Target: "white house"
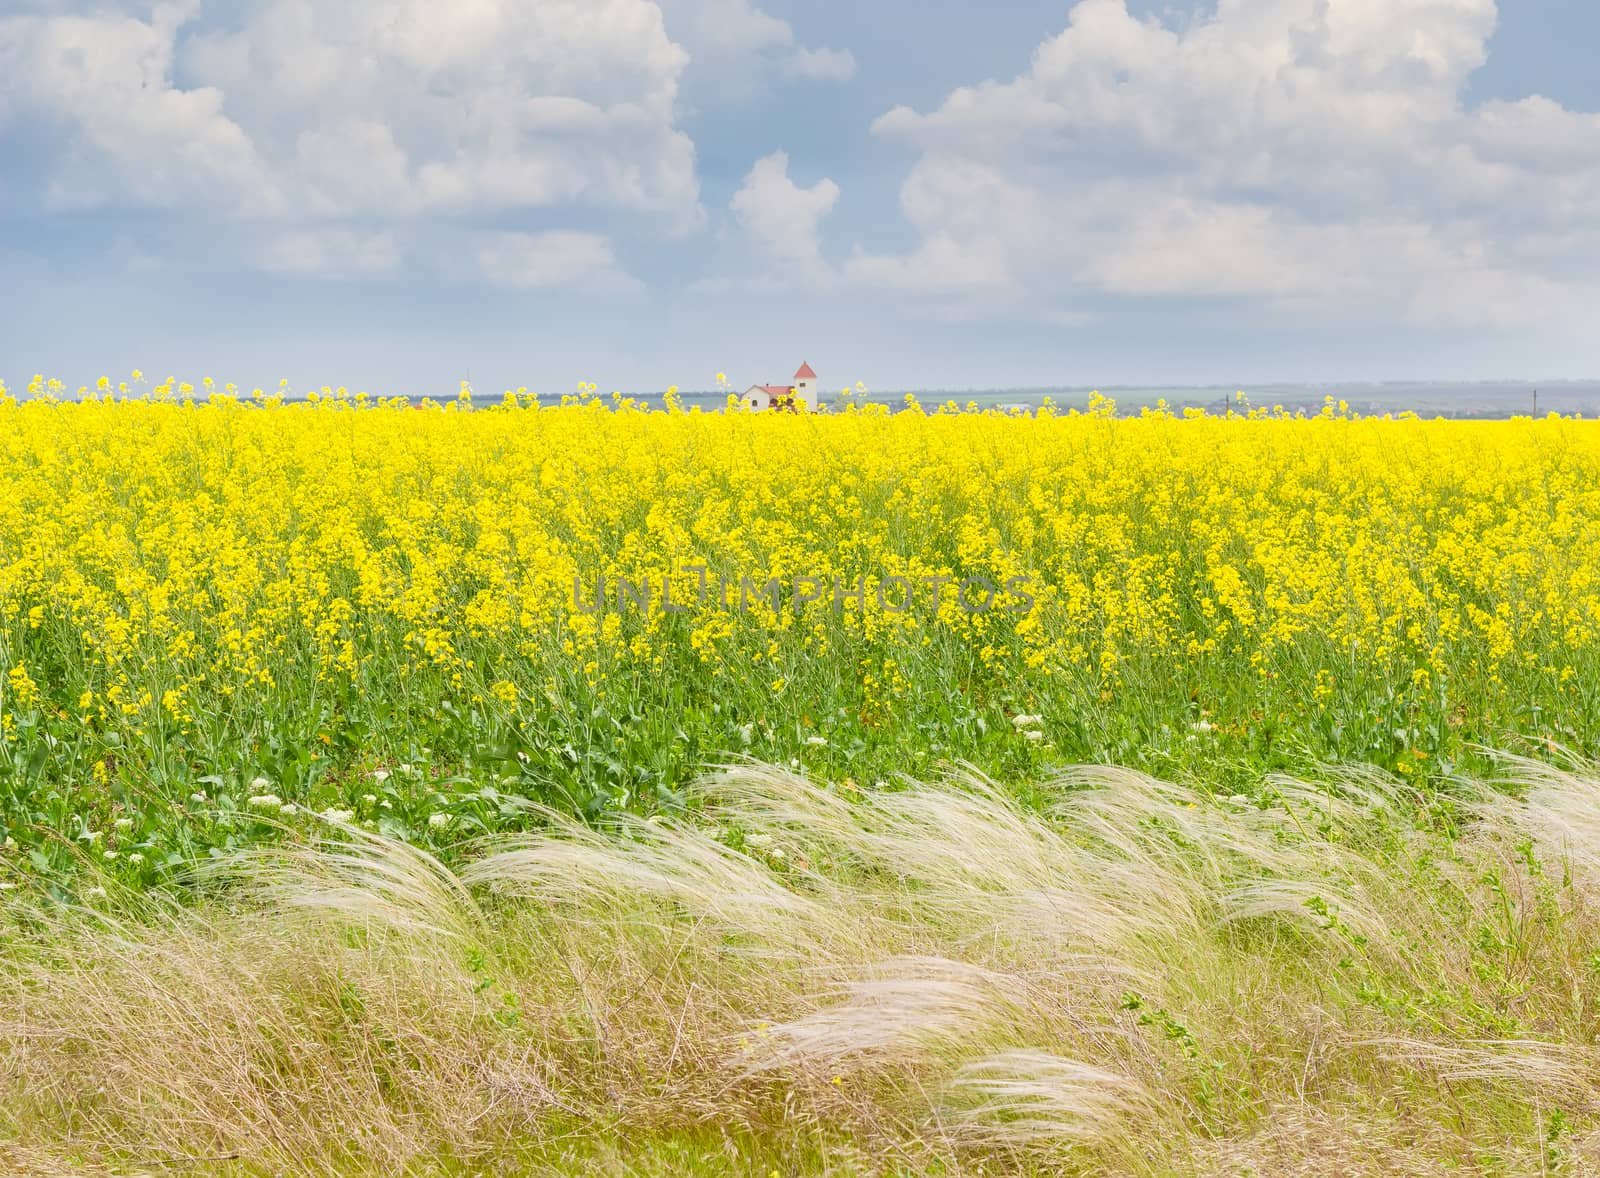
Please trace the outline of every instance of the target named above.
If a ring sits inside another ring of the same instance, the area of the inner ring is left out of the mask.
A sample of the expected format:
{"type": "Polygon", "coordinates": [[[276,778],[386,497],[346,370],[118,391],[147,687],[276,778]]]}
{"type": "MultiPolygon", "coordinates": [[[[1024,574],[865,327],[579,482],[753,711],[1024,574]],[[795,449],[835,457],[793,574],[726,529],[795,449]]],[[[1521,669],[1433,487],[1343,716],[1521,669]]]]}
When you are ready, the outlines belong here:
{"type": "Polygon", "coordinates": [[[774,403],[792,395],[795,409],[802,412],[816,412],[820,407],[820,398],[817,390],[816,375],[809,363],[804,363],[796,373],[793,384],[788,386],[764,385],[754,385],[741,396],[741,405],[748,410],[763,411],[770,409],[774,403]]]}

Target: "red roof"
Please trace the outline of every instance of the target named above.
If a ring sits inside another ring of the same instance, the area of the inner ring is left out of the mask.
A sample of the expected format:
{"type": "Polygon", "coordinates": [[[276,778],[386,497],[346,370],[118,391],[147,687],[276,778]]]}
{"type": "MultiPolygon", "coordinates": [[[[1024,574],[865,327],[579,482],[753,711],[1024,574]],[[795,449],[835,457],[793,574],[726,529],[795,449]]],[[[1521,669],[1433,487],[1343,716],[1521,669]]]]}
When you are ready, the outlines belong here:
{"type": "Polygon", "coordinates": [[[816,374],[808,363],[803,363],[795,375],[795,380],[816,379],[816,374]]]}
{"type": "Polygon", "coordinates": [[[788,396],[793,390],[791,386],[781,386],[763,385],[765,386],[758,386],[772,397],[781,397],[788,396]]]}

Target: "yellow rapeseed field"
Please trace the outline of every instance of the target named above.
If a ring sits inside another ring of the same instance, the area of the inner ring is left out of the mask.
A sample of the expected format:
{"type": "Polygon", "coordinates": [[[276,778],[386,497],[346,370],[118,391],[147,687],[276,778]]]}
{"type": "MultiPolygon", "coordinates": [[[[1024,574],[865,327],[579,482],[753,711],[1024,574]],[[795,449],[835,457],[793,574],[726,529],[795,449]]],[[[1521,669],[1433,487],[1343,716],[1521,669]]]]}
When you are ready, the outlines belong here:
{"type": "Polygon", "coordinates": [[[672,805],[679,785],[706,763],[745,752],[860,781],[961,757],[1020,779],[1060,761],[1109,760],[1241,787],[1265,770],[1331,759],[1372,762],[1415,779],[1448,772],[1477,741],[1594,748],[1600,707],[1600,424],[1570,419],[1481,423],[1274,414],[1118,416],[1099,398],[1086,414],[839,407],[817,416],[705,412],[585,396],[554,405],[513,393],[497,408],[380,400],[329,390],[302,403],[165,383],[143,398],[102,391],[65,401],[39,380],[28,396],[0,398],[0,663],[4,734],[0,792],[11,857],[108,856],[143,877],[201,847],[249,840],[257,817],[326,806],[404,835],[435,840],[518,821],[512,796],[532,796],[585,810],[672,805]]]}

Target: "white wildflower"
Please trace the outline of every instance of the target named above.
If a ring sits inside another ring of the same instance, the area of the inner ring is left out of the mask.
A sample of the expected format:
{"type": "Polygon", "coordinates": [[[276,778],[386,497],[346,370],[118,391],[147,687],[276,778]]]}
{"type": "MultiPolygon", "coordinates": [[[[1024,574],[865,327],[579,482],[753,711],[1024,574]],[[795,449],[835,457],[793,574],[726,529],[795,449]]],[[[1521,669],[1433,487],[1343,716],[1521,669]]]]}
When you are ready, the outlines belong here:
{"type": "Polygon", "coordinates": [[[453,820],[453,816],[446,812],[442,811],[437,811],[429,815],[428,822],[429,827],[435,830],[441,830],[450,826],[453,820]]]}
{"type": "Polygon", "coordinates": [[[122,831],[130,830],[134,824],[132,818],[118,818],[114,824],[117,830],[122,831]]]}
{"type": "Polygon", "coordinates": [[[107,849],[102,853],[105,860],[110,861],[114,861],[119,857],[119,853],[115,850],[107,849]]]}
{"type": "Polygon", "coordinates": [[[808,746],[819,747],[827,746],[828,742],[826,738],[820,735],[813,735],[806,738],[805,742],[808,746]]]}
{"type": "Polygon", "coordinates": [[[1040,742],[1043,738],[1043,733],[1036,729],[1030,729],[1022,732],[1023,737],[1030,742],[1040,742]]]}
{"type": "Polygon", "coordinates": [[[267,789],[271,783],[266,778],[258,776],[251,781],[250,788],[254,790],[263,791],[267,789]]]}
{"type": "Polygon", "coordinates": [[[380,768],[372,772],[371,776],[374,781],[380,785],[387,781],[390,776],[389,770],[380,768]]]}
{"type": "Polygon", "coordinates": [[[129,862],[136,865],[144,863],[145,859],[142,853],[134,852],[128,856],[129,862]]]}
{"type": "Polygon", "coordinates": [[[251,796],[248,800],[248,805],[255,808],[268,809],[280,809],[283,805],[282,800],[276,795],[268,793],[251,796]]]}
{"type": "Polygon", "coordinates": [[[353,821],[356,813],[352,810],[330,807],[321,812],[321,817],[330,823],[339,824],[347,824],[353,821]]]}
{"type": "Polygon", "coordinates": [[[1042,715],[1033,715],[1022,713],[1013,717],[1012,722],[1016,729],[1021,730],[1042,724],[1043,720],[1042,715]]]}

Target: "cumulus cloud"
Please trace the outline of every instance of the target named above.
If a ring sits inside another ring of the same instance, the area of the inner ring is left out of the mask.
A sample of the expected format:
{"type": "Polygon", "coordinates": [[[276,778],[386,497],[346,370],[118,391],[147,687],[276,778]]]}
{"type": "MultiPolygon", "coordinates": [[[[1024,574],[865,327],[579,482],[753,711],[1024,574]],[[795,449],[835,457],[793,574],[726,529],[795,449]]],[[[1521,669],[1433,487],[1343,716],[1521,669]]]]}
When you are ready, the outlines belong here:
{"type": "Polygon", "coordinates": [[[746,0],[658,0],[671,36],[698,61],[723,66],[738,58],[758,57],[791,48],[795,34],[788,22],[767,13],[746,0]]]}
{"type": "Polygon", "coordinates": [[[1600,118],[1538,98],[1465,107],[1463,83],[1484,62],[1497,14],[1493,0],[1226,0],[1184,27],[1132,16],[1123,0],[1079,0],[1064,31],[1043,43],[1021,76],[957,89],[927,113],[896,107],[873,124],[881,139],[913,145],[921,154],[901,190],[901,208],[922,239],[909,255],[858,255],[848,265],[861,280],[947,291],[966,285],[991,305],[1058,308],[1095,296],[1231,298],[1291,309],[1344,306],[1432,319],[1497,323],[1538,318],[1592,303],[1594,288],[1577,267],[1561,266],[1556,242],[1594,244],[1600,229],[1600,118]]]}
{"type": "Polygon", "coordinates": [[[817,82],[846,82],[855,75],[856,61],[848,50],[799,46],[792,25],[745,0],[659,0],[670,36],[686,49],[692,61],[687,80],[699,92],[713,94],[760,89],[774,76],[817,82]]]}
{"type": "Polygon", "coordinates": [[[275,230],[253,253],[252,260],[261,270],[296,277],[332,278],[382,278],[396,272],[402,264],[402,250],[394,232],[385,230],[365,230],[348,226],[318,226],[275,230]]]}
{"type": "Polygon", "coordinates": [[[213,87],[176,88],[172,84],[176,30],[194,14],[191,7],[160,3],[146,20],[120,15],[37,14],[0,18],[0,132],[20,123],[44,138],[64,137],[75,150],[60,153],[59,169],[47,178],[43,198],[50,209],[75,209],[113,202],[168,207],[204,203],[268,214],[283,200],[248,133],[223,110],[224,94],[213,87]]]}
{"type": "Polygon", "coordinates": [[[333,6],[297,0],[260,0],[238,32],[198,31],[183,46],[187,74],[228,96],[228,108],[298,183],[294,199],[307,211],[342,215],[423,214],[586,205],[656,216],[677,228],[695,228],[700,220],[693,144],[675,124],[678,78],[687,58],[665,33],[658,8],[644,0],[482,0],[441,6],[429,0],[353,0],[333,6]]]}
{"type": "Polygon", "coordinates": [[[622,293],[639,290],[641,285],[618,267],[610,240],[602,235],[575,231],[554,231],[539,233],[502,232],[477,235],[471,242],[469,253],[477,272],[496,285],[527,289],[581,289],[622,293]]]}
{"type": "Polygon", "coordinates": [[[454,220],[533,210],[556,225],[572,210],[603,210],[656,235],[684,235],[703,225],[693,143],[677,124],[679,79],[689,57],[667,34],[659,7],[647,0],[472,0],[443,6],[430,0],[259,0],[244,7],[236,27],[197,24],[198,3],[81,7],[70,0],[33,0],[25,15],[0,18],[0,134],[34,134],[50,170],[43,197],[48,207],[147,207],[211,210],[254,244],[244,252],[262,265],[297,273],[376,273],[400,257],[398,238],[422,236],[454,220]]]}
{"type": "Polygon", "coordinates": [[[809,49],[801,47],[793,52],[784,64],[785,72],[794,77],[815,81],[848,81],[855,76],[857,65],[854,55],[848,50],[820,49],[809,49]]]}
{"type": "Polygon", "coordinates": [[[572,273],[612,290],[627,283],[610,238],[562,229],[601,216],[620,232],[679,238],[703,228],[694,144],[680,126],[684,77],[701,77],[713,92],[724,78],[842,80],[855,72],[849,52],[800,46],[790,25],[748,0],[345,0],[249,0],[228,13],[192,0],[12,0],[0,22],[0,137],[28,139],[45,168],[38,184],[16,187],[47,210],[145,207],[206,214],[245,262],[283,274],[371,277],[416,264],[449,270],[467,224],[513,213],[543,231],[495,238],[477,272],[492,281],[539,287],[529,274],[572,273]],[[495,248],[526,263],[509,272],[496,262],[495,248]]]}
{"type": "Polygon", "coordinates": [[[820,223],[833,209],[841,192],[837,184],[825,177],[807,189],[796,184],[788,175],[789,157],[780,150],[758,160],[730,202],[730,210],[740,230],[759,258],[776,266],[780,274],[792,280],[817,281],[828,271],[821,254],[820,223]]]}

